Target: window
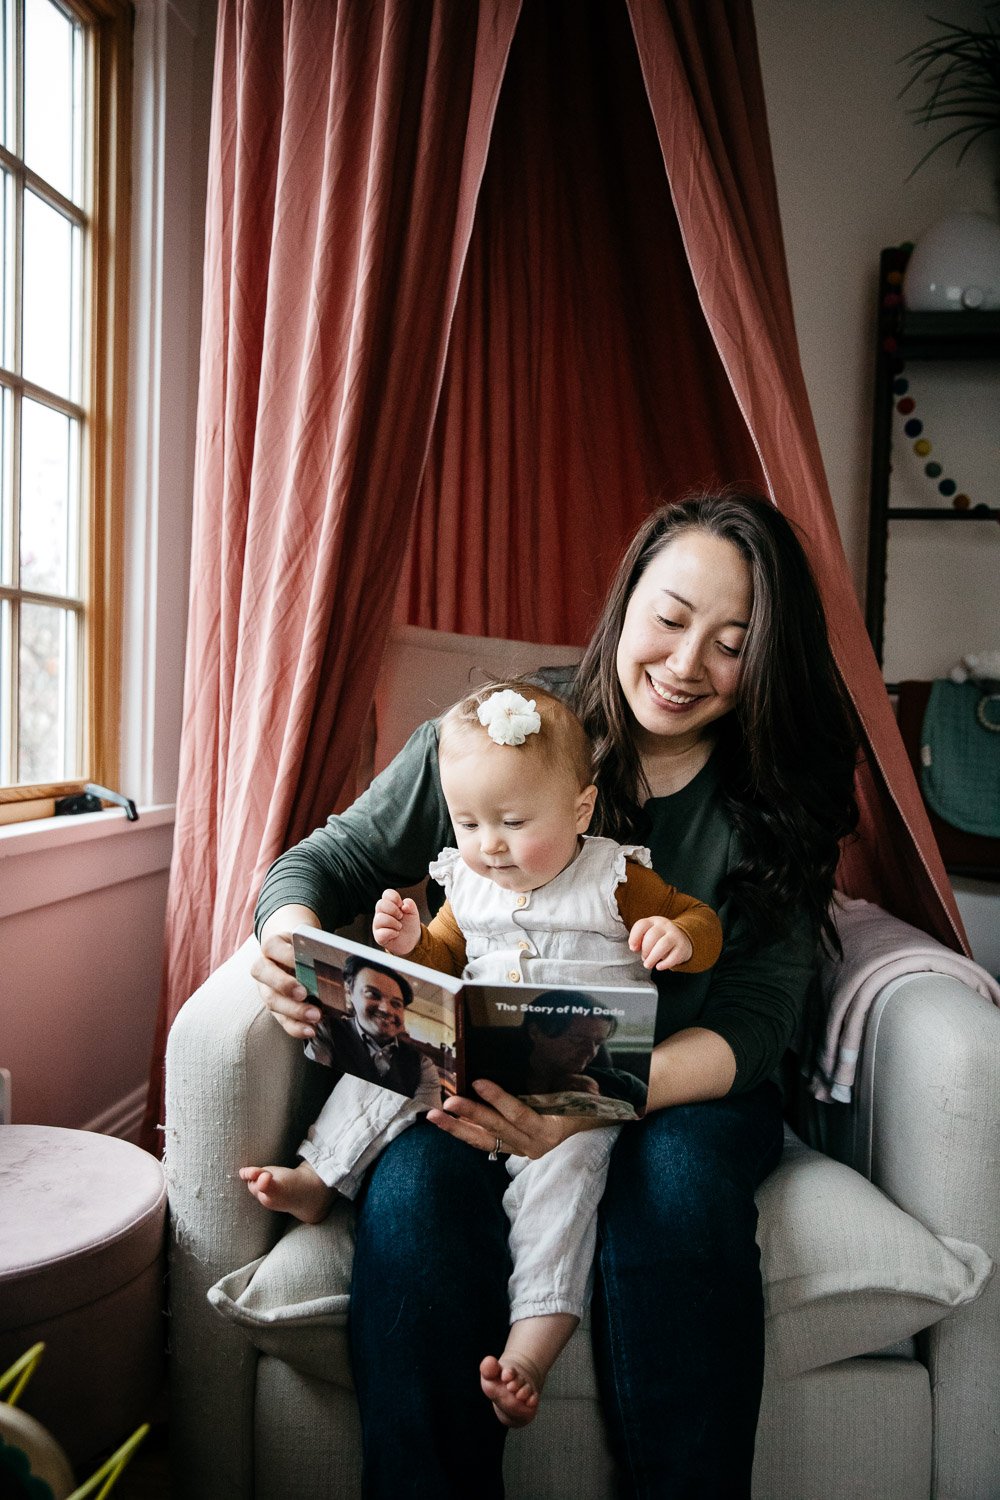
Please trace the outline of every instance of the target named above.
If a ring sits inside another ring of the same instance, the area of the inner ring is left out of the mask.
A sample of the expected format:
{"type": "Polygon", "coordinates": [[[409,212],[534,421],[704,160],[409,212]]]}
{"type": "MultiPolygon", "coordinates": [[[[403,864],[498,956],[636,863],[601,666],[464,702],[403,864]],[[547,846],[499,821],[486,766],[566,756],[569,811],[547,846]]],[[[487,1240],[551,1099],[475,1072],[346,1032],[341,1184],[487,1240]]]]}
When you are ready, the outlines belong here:
{"type": "Polygon", "coordinates": [[[44,786],[49,793],[89,779],[116,784],[120,709],[121,541],[128,238],[127,168],[131,6],[113,0],[2,0],[2,107],[0,111],[0,233],[4,260],[0,285],[0,788],[0,798],[19,798],[44,786]]]}

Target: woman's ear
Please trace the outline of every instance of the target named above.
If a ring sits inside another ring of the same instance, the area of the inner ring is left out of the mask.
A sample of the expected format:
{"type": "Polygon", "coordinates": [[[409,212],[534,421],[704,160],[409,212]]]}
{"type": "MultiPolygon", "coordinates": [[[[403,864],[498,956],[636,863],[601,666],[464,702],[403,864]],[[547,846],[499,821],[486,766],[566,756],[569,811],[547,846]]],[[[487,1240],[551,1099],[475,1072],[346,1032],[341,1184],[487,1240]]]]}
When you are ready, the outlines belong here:
{"type": "Polygon", "coordinates": [[[596,786],[592,784],[582,789],[578,797],[576,805],[576,831],[581,834],[585,833],[591,822],[596,804],[597,790],[596,786]]]}

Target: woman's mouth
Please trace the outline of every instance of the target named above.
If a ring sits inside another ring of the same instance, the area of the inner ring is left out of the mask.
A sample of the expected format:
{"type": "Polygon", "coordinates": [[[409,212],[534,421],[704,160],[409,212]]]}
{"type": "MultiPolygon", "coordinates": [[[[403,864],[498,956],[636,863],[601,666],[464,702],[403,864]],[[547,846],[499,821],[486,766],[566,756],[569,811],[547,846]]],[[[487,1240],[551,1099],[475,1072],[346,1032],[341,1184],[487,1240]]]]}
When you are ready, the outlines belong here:
{"type": "Polygon", "coordinates": [[[653,694],[658,701],[672,708],[684,709],[701,700],[704,695],[685,693],[664,687],[658,683],[646,672],[646,680],[653,694]]]}

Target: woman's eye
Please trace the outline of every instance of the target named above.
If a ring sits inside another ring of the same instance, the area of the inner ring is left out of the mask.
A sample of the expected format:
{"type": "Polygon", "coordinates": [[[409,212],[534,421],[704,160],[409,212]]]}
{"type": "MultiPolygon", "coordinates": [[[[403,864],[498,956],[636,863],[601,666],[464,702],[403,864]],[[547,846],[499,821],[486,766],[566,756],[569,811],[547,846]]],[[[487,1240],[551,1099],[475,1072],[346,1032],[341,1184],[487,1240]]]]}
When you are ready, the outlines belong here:
{"type": "Polygon", "coordinates": [[[675,629],[680,627],[680,622],[658,615],[656,617],[658,623],[665,627],[675,629]]]}
{"type": "Polygon", "coordinates": [[[731,658],[738,658],[741,653],[741,648],[731,646],[723,642],[719,642],[719,647],[723,654],[731,658]]]}

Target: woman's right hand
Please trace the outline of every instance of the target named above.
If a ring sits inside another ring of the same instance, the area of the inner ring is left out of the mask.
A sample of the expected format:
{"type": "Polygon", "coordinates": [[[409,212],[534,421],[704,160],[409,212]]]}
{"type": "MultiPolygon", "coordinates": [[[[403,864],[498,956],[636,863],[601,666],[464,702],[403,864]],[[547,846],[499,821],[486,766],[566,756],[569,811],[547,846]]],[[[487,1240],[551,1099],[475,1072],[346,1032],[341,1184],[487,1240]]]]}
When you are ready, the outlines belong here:
{"type": "Polygon", "coordinates": [[[268,918],[261,931],[260,941],[261,953],[251,966],[251,973],[257,984],[263,1002],[274,1018],[290,1036],[303,1040],[315,1037],[317,1025],[321,1018],[321,1012],[296,977],[291,931],[294,927],[305,926],[320,928],[319,918],[312,910],[303,906],[289,905],[276,909],[268,918]]]}

